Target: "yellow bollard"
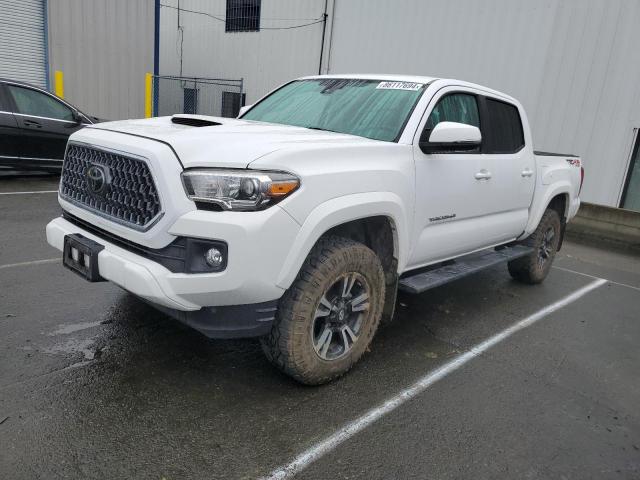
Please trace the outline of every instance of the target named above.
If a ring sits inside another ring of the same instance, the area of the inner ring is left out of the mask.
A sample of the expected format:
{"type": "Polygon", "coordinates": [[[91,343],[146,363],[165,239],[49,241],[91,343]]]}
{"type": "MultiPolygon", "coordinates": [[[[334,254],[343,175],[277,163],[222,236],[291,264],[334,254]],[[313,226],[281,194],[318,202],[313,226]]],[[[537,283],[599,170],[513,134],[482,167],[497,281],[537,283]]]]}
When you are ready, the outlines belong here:
{"type": "Polygon", "coordinates": [[[56,70],[54,73],[54,91],[55,95],[62,99],[64,99],[64,76],[62,71],[56,70]]]}
{"type": "Polygon", "coordinates": [[[148,118],[152,117],[153,113],[152,108],[152,99],[153,79],[153,75],[150,73],[146,73],[145,76],[145,117],[148,118]]]}

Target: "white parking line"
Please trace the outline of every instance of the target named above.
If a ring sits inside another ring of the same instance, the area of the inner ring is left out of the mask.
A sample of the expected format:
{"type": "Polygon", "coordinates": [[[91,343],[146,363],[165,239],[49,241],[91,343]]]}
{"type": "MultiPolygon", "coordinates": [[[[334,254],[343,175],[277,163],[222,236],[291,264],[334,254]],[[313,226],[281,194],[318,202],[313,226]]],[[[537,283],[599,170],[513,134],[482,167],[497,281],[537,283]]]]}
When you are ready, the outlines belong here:
{"type": "Polygon", "coordinates": [[[608,282],[604,279],[598,279],[556,302],[545,307],[477,345],[433,371],[423,377],[411,386],[402,391],[379,406],[372,409],[360,417],[344,426],[325,439],[309,448],[289,463],[276,469],[268,477],[262,477],[262,480],[280,480],[290,478],[307,468],[311,464],[333,450],[338,446],[398,407],[423,392],[433,384],[452,373],[473,359],[519,331],[532,325],[552,313],[574,302],[589,292],[608,282]]]}
{"type": "Polygon", "coordinates": [[[37,194],[54,193],[58,193],[58,190],[49,190],[45,191],[31,191],[11,192],[0,192],[0,195],[20,195],[37,194]]]}
{"type": "MultiPolygon", "coordinates": [[[[566,268],[557,266],[553,266],[552,268],[563,271],[595,279],[599,279],[600,277],[581,272],[566,268]]],[[[628,288],[635,290],[640,291],[640,287],[633,286],[628,284],[617,282],[610,280],[606,280],[611,284],[628,288]]]]}
{"type": "Polygon", "coordinates": [[[52,263],[61,262],[61,258],[53,258],[49,259],[46,259],[31,261],[17,263],[11,264],[0,265],[0,270],[5,269],[19,267],[34,265],[50,264],[52,263]]]}

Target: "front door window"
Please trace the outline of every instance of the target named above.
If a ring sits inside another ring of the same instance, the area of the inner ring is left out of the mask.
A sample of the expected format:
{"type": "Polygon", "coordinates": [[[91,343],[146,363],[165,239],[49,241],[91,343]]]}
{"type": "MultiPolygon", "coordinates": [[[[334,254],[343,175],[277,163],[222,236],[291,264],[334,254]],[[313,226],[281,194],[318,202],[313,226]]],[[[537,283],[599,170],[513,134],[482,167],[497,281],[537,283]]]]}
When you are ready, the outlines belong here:
{"type": "Polygon", "coordinates": [[[444,121],[461,123],[475,126],[479,128],[480,124],[478,107],[475,95],[460,93],[455,93],[443,97],[433,109],[426,124],[425,129],[431,131],[439,123],[444,121]]]}
{"type": "Polygon", "coordinates": [[[71,109],[51,96],[30,88],[22,87],[10,84],[7,87],[14,100],[18,113],[25,115],[49,118],[58,120],[73,121],[73,113],[71,109]]]}

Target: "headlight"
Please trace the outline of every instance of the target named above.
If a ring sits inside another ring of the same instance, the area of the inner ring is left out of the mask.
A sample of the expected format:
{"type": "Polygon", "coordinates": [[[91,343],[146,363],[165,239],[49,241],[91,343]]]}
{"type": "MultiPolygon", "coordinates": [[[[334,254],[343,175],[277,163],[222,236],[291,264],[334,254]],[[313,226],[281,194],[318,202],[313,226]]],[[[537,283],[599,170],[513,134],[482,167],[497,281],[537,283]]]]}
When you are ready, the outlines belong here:
{"type": "Polygon", "coordinates": [[[203,169],[199,170],[188,170],[182,173],[183,184],[188,197],[196,203],[200,202],[219,205],[223,210],[248,211],[264,209],[280,201],[298,188],[301,183],[297,177],[289,173],[243,170],[228,170],[203,169]]]}

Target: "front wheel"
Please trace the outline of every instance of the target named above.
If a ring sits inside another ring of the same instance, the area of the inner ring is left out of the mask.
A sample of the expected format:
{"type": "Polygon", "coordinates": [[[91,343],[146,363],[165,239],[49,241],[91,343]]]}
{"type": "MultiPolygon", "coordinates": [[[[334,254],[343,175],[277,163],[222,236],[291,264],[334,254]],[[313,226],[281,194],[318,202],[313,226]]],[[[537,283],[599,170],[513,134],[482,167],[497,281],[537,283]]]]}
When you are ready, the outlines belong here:
{"type": "Polygon", "coordinates": [[[560,217],[557,211],[549,209],[545,211],[537,228],[530,237],[528,237],[522,244],[532,247],[533,251],[528,255],[509,262],[508,265],[509,272],[513,278],[524,283],[533,284],[541,283],[545,279],[549,272],[559,245],[561,234],[561,224],[560,217]]]}
{"type": "Polygon", "coordinates": [[[296,279],[281,300],[271,332],[260,341],[268,359],[281,370],[302,383],[313,385],[325,383],[343,374],[350,369],[366,350],[378,326],[382,314],[385,295],[384,275],[380,260],[374,252],[363,244],[340,237],[329,237],[320,241],[310,253],[296,279]]]}

